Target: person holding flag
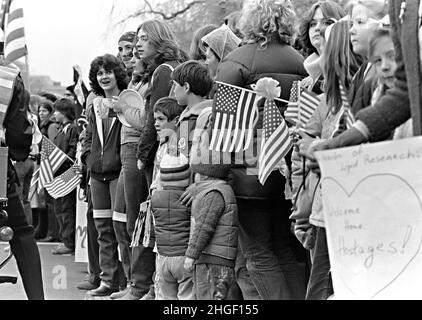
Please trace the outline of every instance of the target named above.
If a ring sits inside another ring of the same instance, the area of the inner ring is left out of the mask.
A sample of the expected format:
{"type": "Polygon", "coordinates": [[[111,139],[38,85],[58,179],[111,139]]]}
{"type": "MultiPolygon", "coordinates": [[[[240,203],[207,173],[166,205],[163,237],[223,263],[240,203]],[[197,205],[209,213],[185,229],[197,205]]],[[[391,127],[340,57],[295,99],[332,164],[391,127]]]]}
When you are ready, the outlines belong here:
{"type": "MultiPolygon", "coordinates": [[[[249,149],[237,153],[232,156],[237,165],[231,170],[233,178],[230,182],[234,190],[239,208],[240,236],[240,244],[247,263],[251,279],[263,300],[304,299],[305,293],[305,281],[302,277],[299,264],[290,242],[290,222],[286,213],[290,212],[290,202],[284,198],[284,188],[286,180],[278,170],[272,171],[264,185],[259,182],[257,169],[258,158],[253,150],[259,150],[258,137],[258,130],[262,130],[264,114],[264,103],[258,103],[259,117],[249,149]]],[[[291,45],[296,16],[290,1],[284,0],[259,0],[246,2],[241,15],[240,28],[245,37],[245,45],[232,51],[221,63],[217,72],[217,81],[242,88],[249,88],[260,79],[269,75],[280,83],[280,98],[288,100],[292,81],[303,79],[307,74],[303,66],[303,58],[291,45]]],[[[275,102],[279,110],[286,105],[282,103],[275,102]]]]}
{"type": "MultiPolygon", "coordinates": [[[[76,156],[76,151],[78,139],[78,131],[76,125],[74,124],[75,114],[74,104],[69,99],[60,99],[55,104],[55,119],[61,124],[59,132],[54,141],[55,145],[66,154],[68,158],[60,167],[54,175],[55,178],[59,177],[70,169],[74,163],[70,160],[75,160],[76,156]]],[[[52,253],[58,255],[73,253],[75,248],[75,230],[76,208],[76,191],[74,187],[73,190],[68,190],[68,193],[61,196],[54,200],[54,209],[59,226],[59,235],[63,243],[53,250],[52,253]]],[[[45,186],[50,195],[54,197],[53,191],[49,185],[45,186]]],[[[71,170],[69,174],[78,177],[77,173],[71,170]]]]}
{"type": "MultiPolygon", "coordinates": [[[[341,122],[345,117],[350,106],[345,95],[350,88],[353,77],[360,67],[358,56],[352,50],[352,45],[348,35],[349,21],[339,21],[326,29],[326,44],[323,55],[324,59],[323,66],[325,82],[325,93],[321,97],[321,103],[308,124],[302,132],[303,139],[298,142],[299,152],[306,149],[312,141],[319,141],[330,138],[339,131],[341,122]],[[309,133],[319,139],[311,138],[305,132],[309,133]]],[[[307,172],[306,184],[308,188],[308,197],[303,193],[298,193],[299,185],[303,183],[302,176],[302,159],[296,151],[293,156],[293,189],[297,191],[295,198],[297,204],[290,218],[296,221],[295,233],[298,238],[307,249],[312,251],[312,262],[311,273],[307,291],[307,300],[326,300],[333,292],[330,271],[330,267],[322,203],[322,192],[319,182],[319,178],[316,174],[307,172]],[[300,208],[310,208],[305,212],[300,208]]]]}

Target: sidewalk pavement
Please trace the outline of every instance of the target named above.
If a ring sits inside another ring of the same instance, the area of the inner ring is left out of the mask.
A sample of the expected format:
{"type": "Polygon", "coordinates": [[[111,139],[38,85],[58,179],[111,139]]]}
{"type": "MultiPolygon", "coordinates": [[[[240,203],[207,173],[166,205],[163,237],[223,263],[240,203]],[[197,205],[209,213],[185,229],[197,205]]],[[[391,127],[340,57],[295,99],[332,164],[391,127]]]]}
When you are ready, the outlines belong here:
{"type": "MultiPolygon", "coordinates": [[[[83,280],[87,274],[87,265],[83,263],[74,263],[74,255],[70,255],[56,256],[51,254],[51,250],[59,244],[50,243],[46,244],[38,243],[41,259],[43,274],[44,290],[46,300],[84,300],[87,292],[76,289],[77,283],[83,280]]],[[[13,258],[4,269],[0,270],[0,275],[5,276],[18,276],[18,281],[17,285],[5,284],[0,285],[0,300],[27,300],[14,258],[13,258]]],[[[3,250],[8,247],[8,243],[0,243],[0,260],[3,260],[8,254],[3,250]]]]}

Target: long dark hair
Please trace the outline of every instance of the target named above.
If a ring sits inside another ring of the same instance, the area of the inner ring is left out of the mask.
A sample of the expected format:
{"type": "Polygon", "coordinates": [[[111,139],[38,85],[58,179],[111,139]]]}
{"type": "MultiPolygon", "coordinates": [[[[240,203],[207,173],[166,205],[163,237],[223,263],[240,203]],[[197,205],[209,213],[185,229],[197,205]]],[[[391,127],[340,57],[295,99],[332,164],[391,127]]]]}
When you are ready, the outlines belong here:
{"type": "Polygon", "coordinates": [[[328,104],[331,108],[332,113],[335,114],[339,111],[342,105],[342,101],[340,93],[340,85],[341,83],[346,91],[349,89],[354,75],[358,70],[364,61],[363,57],[353,52],[353,50],[349,34],[349,25],[348,21],[341,21],[334,24],[332,27],[331,33],[325,47],[324,56],[323,70],[325,81],[324,90],[326,94],[326,99],[328,104]]]}
{"type": "Polygon", "coordinates": [[[121,92],[126,89],[128,84],[128,78],[126,70],[124,65],[122,61],[118,58],[110,54],[105,54],[104,56],[100,56],[95,59],[91,64],[89,75],[90,85],[94,93],[97,95],[105,97],[105,93],[99,84],[97,78],[97,74],[100,69],[103,68],[107,71],[113,71],[115,75],[117,83],[118,88],[121,92]]]}
{"type": "Polygon", "coordinates": [[[147,65],[147,80],[150,81],[154,72],[158,66],[166,62],[172,61],[176,61],[180,63],[187,61],[189,58],[187,54],[182,50],[180,48],[175,39],[175,37],[171,29],[167,23],[159,20],[149,20],[140,25],[137,30],[137,35],[141,29],[148,35],[148,40],[151,44],[156,49],[156,53],[153,57],[149,58],[145,61],[147,65]]]}
{"type": "Polygon", "coordinates": [[[333,18],[338,21],[347,14],[345,10],[338,4],[332,1],[320,1],[314,4],[307,12],[301,23],[299,30],[299,35],[298,40],[305,53],[310,56],[313,53],[317,53],[317,49],[312,45],[310,40],[309,35],[310,24],[314,16],[317,9],[321,9],[324,18],[328,19],[333,18]]]}

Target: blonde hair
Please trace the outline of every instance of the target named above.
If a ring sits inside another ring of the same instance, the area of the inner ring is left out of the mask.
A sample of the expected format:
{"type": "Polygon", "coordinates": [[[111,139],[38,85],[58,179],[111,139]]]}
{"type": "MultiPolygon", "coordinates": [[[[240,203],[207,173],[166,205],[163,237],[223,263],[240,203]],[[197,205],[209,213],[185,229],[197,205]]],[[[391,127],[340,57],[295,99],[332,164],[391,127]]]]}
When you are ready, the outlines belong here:
{"type": "Polygon", "coordinates": [[[377,20],[382,20],[388,12],[388,8],[386,0],[352,0],[347,4],[347,8],[349,12],[350,15],[352,15],[353,8],[358,5],[360,5],[364,7],[368,10],[369,17],[374,19],[377,20]]]}
{"type": "Polygon", "coordinates": [[[250,0],[244,5],[239,23],[241,32],[245,35],[245,40],[248,41],[262,42],[260,46],[264,46],[273,40],[277,40],[286,44],[292,44],[293,42],[294,30],[296,15],[290,0],[250,0]]]}

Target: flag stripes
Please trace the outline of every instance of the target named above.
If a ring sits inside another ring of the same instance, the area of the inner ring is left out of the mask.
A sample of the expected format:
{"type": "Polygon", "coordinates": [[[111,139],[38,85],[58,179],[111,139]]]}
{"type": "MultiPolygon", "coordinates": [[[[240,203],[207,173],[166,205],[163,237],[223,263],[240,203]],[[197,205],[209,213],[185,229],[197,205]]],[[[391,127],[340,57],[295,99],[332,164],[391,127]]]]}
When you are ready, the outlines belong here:
{"type": "Polygon", "coordinates": [[[12,62],[17,60],[27,55],[27,50],[25,37],[24,22],[24,14],[22,5],[20,0],[9,0],[9,10],[6,14],[5,39],[5,58],[8,62],[12,62]]]}
{"type": "Polygon", "coordinates": [[[10,103],[12,98],[15,81],[19,73],[17,70],[10,68],[2,66],[0,69],[0,114],[6,114],[8,106],[10,103]]]}
{"type": "Polygon", "coordinates": [[[304,126],[309,122],[313,114],[317,109],[320,103],[319,97],[314,93],[305,88],[301,88],[301,81],[294,81],[292,85],[290,97],[287,110],[286,109],[285,116],[286,120],[295,125],[304,126]]]}
{"type": "Polygon", "coordinates": [[[60,167],[68,158],[66,154],[57,147],[49,140],[44,136],[42,142],[41,155],[41,159],[38,184],[38,191],[45,187],[46,184],[51,182],[54,178],[54,174],[60,167]]]}
{"type": "Polygon", "coordinates": [[[263,137],[260,156],[259,159],[259,179],[262,185],[264,185],[269,176],[277,167],[293,146],[293,142],[289,134],[288,127],[276,105],[273,100],[267,100],[266,103],[264,113],[264,122],[263,137]]]}
{"type": "Polygon", "coordinates": [[[214,99],[213,116],[214,122],[212,136],[210,146],[210,150],[229,152],[246,150],[252,142],[254,127],[258,116],[257,103],[260,97],[254,92],[223,83],[218,83],[218,89],[214,99]]]}
{"type": "Polygon", "coordinates": [[[80,175],[76,172],[74,168],[71,168],[63,174],[56,178],[51,182],[46,184],[45,187],[48,193],[55,199],[61,198],[67,195],[73,191],[80,184],[81,180],[80,175]]]}
{"type": "Polygon", "coordinates": [[[339,116],[334,130],[332,134],[331,138],[334,138],[338,136],[338,135],[352,127],[355,122],[355,118],[352,112],[350,104],[348,100],[347,94],[345,89],[343,85],[340,83],[339,85],[340,93],[342,104],[340,111],[339,110],[340,114],[339,116]]]}

